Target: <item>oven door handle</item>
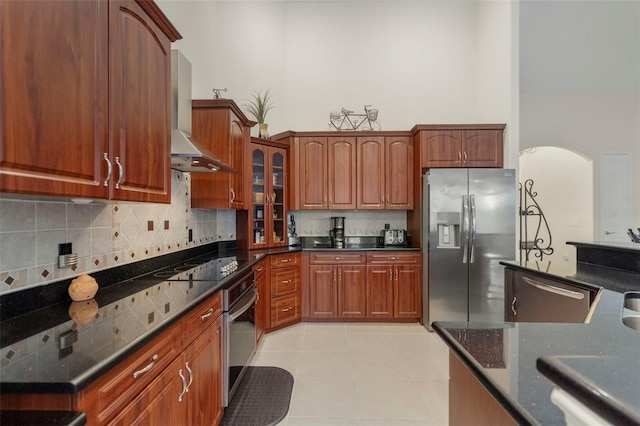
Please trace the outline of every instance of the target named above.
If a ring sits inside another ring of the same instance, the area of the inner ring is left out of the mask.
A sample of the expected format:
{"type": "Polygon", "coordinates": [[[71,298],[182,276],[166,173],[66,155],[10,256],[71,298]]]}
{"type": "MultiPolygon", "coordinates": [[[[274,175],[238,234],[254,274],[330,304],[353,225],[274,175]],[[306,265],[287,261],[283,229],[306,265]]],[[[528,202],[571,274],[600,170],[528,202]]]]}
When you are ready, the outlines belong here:
{"type": "Polygon", "coordinates": [[[227,320],[227,324],[232,323],[235,319],[241,315],[246,311],[256,302],[257,298],[257,292],[256,288],[253,288],[253,291],[248,292],[248,294],[242,297],[242,298],[234,308],[228,312],[227,320]]]}

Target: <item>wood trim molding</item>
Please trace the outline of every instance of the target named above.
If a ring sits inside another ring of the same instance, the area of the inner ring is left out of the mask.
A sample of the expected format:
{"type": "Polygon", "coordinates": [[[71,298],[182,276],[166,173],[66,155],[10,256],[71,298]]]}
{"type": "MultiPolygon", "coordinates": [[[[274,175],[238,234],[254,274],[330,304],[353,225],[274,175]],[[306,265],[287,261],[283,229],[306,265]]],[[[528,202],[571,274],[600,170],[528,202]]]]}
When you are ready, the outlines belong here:
{"type": "Polygon", "coordinates": [[[136,0],[136,2],[151,18],[154,22],[172,42],[182,39],[182,36],[175,27],[169,20],[156,3],[152,0],[136,0]]]}

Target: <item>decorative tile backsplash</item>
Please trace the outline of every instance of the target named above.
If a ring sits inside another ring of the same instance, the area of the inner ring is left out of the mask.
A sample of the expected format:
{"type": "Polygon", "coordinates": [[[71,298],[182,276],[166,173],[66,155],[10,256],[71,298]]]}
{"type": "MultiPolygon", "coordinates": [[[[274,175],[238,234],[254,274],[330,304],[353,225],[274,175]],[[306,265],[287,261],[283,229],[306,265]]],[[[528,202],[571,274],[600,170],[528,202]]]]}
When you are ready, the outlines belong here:
{"type": "Polygon", "coordinates": [[[345,236],[377,236],[387,223],[389,224],[391,229],[407,229],[406,211],[402,210],[366,211],[322,211],[318,210],[316,211],[290,211],[289,213],[294,215],[296,226],[296,232],[298,236],[329,236],[330,226],[330,217],[337,216],[345,217],[345,236]]]}
{"type": "Polygon", "coordinates": [[[0,197],[0,294],[55,281],[180,250],[217,241],[235,241],[235,211],[226,209],[191,209],[190,204],[190,174],[172,171],[172,185],[171,204],[111,202],[98,201],[91,204],[75,204],[71,202],[57,202],[9,199],[0,197]],[[78,254],[78,264],[70,268],[57,268],[58,244],[67,242],[73,243],[73,252],[78,254]],[[192,230],[193,242],[188,241],[189,229],[192,230]]]}

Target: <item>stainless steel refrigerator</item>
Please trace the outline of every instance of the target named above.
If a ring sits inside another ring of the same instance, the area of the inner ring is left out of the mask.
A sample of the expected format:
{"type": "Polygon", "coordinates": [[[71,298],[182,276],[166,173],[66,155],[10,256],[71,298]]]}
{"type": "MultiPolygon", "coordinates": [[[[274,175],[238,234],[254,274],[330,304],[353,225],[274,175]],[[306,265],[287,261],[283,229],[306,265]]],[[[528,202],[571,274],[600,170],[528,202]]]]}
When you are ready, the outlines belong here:
{"type": "Polygon", "coordinates": [[[511,169],[432,169],[423,176],[423,302],[423,322],[428,327],[435,321],[504,321],[504,267],[498,263],[504,260],[514,260],[516,247],[516,190],[515,171],[511,169]]]}

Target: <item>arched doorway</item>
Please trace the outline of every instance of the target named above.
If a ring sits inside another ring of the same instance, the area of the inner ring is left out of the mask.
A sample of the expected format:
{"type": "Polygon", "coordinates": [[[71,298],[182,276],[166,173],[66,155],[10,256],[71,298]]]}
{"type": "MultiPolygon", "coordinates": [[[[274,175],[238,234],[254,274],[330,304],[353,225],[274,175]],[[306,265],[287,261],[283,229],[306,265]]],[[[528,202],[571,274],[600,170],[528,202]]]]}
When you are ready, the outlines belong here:
{"type": "MultiPolygon", "coordinates": [[[[519,180],[522,186],[529,180],[535,200],[544,214],[550,235],[545,235],[544,222],[540,237],[545,245],[550,241],[553,253],[543,255],[543,260],[575,266],[576,258],[575,247],[566,245],[566,241],[593,241],[594,231],[594,200],[593,163],[591,159],[577,152],[555,146],[539,146],[520,151],[519,164],[519,180]]],[[[529,241],[536,232],[539,218],[532,216],[526,218],[529,241]]],[[[532,251],[529,255],[531,260],[538,260],[532,251]]]]}

